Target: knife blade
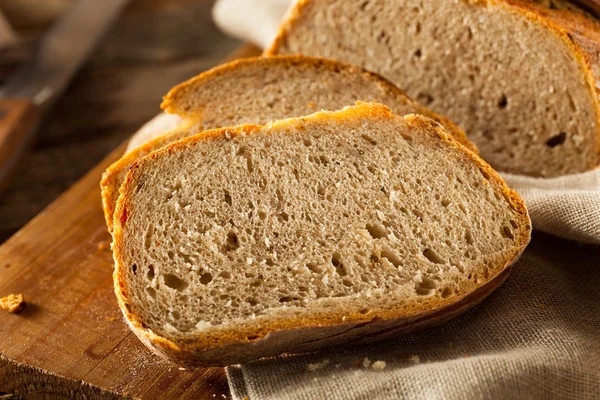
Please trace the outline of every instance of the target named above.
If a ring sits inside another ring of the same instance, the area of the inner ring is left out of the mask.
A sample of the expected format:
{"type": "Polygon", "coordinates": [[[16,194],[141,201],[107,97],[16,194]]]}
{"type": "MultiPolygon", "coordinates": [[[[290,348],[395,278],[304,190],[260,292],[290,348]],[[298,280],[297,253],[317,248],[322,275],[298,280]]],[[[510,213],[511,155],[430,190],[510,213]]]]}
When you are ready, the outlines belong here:
{"type": "Polygon", "coordinates": [[[5,184],[8,176],[14,167],[17,160],[33,137],[42,115],[47,112],[57,99],[64,91],[72,77],[81,65],[89,56],[96,45],[125,6],[130,0],[78,0],[71,5],[62,17],[53,24],[42,40],[34,56],[7,79],[5,84],[0,87],[0,191],[5,184]]]}

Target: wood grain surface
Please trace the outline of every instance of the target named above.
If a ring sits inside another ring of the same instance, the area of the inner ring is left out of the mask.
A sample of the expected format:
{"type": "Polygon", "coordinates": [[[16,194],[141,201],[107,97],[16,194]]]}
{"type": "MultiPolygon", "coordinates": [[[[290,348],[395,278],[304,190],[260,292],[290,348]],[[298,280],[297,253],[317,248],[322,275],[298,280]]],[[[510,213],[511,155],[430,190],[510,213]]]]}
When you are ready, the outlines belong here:
{"type": "MultiPolygon", "coordinates": [[[[104,169],[122,154],[124,143],[114,151],[0,247],[0,296],[22,292],[27,302],[26,310],[18,315],[0,311],[0,391],[26,398],[173,398],[214,399],[230,397],[223,368],[192,369],[186,370],[162,360],[147,350],[127,327],[118,308],[112,285],[113,264],[100,201],[99,179],[104,169]]],[[[49,118],[34,150],[26,159],[0,206],[1,234],[8,235],[92,164],[110,147],[114,147],[158,111],[159,98],[174,84],[214,65],[223,58],[223,50],[232,51],[238,43],[225,38],[217,39],[207,10],[210,2],[196,1],[194,7],[181,0],[172,2],[156,1],[146,6],[136,3],[108,40],[87,68],[79,75],[54,114],[49,118]],[[189,20],[191,28],[213,35],[213,40],[198,34],[199,42],[186,40],[179,46],[170,41],[162,49],[140,42],[135,58],[117,42],[131,40],[130,45],[138,40],[140,25],[148,26],[154,17],[158,26],[165,23],[164,34],[182,28],[181,19],[189,20]],[[203,2],[206,15],[197,18],[176,16],[188,7],[200,9],[203,2]],[[175,16],[171,23],[158,20],[166,9],[175,16]],[[195,44],[207,53],[192,50],[187,56],[184,49],[195,44]],[[140,57],[147,57],[147,64],[139,64],[140,57]],[[159,13],[155,7],[167,7],[159,13]]],[[[247,46],[233,53],[234,58],[258,54],[257,49],[247,46]]]]}
{"type": "Polygon", "coordinates": [[[0,98],[0,194],[11,178],[20,158],[27,150],[39,121],[39,110],[29,99],[23,98],[0,98]]]}

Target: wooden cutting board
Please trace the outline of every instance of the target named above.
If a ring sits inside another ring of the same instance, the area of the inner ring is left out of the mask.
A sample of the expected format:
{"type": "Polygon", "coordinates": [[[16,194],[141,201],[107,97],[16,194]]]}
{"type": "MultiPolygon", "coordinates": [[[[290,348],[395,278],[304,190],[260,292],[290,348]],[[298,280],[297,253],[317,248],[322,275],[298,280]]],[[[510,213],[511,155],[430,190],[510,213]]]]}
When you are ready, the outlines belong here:
{"type": "MultiPolygon", "coordinates": [[[[101,206],[99,183],[102,172],[123,153],[126,145],[122,145],[0,247],[0,297],[13,293],[22,293],[27,301],[27,308],[21,314],[12,314],[0,310],[0,392],[14,393],[25,398],[61,397],[66,398],[140,398],[156,399],[178,398],[209,399],[230,398],[224,368],[183,369],[160,359],[145,348],[125,324],[115,298],[112,283],[113,261],[101,206]]],[[[259,50],[245,45],[230,58],[238,58],[259,55],[259,50]]]]}

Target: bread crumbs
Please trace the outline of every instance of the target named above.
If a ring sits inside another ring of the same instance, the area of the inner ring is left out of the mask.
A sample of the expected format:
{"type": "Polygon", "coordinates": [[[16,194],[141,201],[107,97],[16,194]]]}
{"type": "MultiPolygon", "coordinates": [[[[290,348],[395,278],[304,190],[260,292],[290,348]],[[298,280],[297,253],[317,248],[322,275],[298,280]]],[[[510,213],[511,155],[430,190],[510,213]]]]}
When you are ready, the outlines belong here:
{"type": "Polygon", "coordinates": [[[362,363],[364,368],[369,368],[369,367],[371,364],[371,360],[367,357],[365,357],[363,361],[363,363],[362,363]]]}
{"type": "Polygon", "coordinates": [[[26,303],[22,294],[11,294],[5,297],[0,298],[0,308],[1,308],[11,313],[19,313],[25,309],[26,303]]]}
{"type": "Polygon", "coordinates": [[[372,367],[375,370],[380,371],[386,368],[387,364],[385,361],[378,360],[378,361],[373,362],[372,367]]]}
{"type": "Polygon", "coordinates": [[[313,372],[317,370],[321,369],[329,365],[330,361],[329,359],[324,359],[323,361],[313,364],[308,364],[307,369],[308,371],[313,372]]]}

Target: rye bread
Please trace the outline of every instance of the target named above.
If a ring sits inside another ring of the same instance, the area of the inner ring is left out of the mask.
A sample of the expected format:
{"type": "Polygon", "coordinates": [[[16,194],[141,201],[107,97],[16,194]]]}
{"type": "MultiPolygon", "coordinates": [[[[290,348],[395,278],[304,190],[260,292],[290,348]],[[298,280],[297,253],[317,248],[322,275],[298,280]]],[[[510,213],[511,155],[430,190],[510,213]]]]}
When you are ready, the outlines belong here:
{"type": "Polygon", "coordinates": [[[502,282],[530,239],[531,225],[524,203],[483,160],[453,139],[437,122],[419,115],[396,116],[382,104],[360,103],[336,112],[319,112],[309,116],[272,122],[265,126],[247,125],[208,131],[168,145],[135,162],[122,185],[114,220],[115,291],[120,306],[132,330],[152,350],[176,362],[189,365],[227,365],[285,353],[313,351],[326,346],[372,342],[414,331],[450,319],[482,300],[502,282]]]}
{"type": "Polygon", "coordinates": [[[126,154],[106,170],[101,181],[102,198],[107,226],[112,232],[112,221],[119,188],[134,161],[163,146],[204,130],[247,123],[262,124],[279,119],[307,115],[319,110],[336,110],[353,103],[357,100],[374,101],[387,105],[397,114],[419,113],[440,122],[456,139],[472,150],[477,150],[458,127],[447,119],[437,115],[409,98],[405,94],[383,78],[359,68],[333,61],[299,56],[267,58],[252,58],[239,60],[216,67],[175,87],[165,96],[162,106],[166,112],[181,116],[184,121],[180,127],[156,138],[126,154]]]}
{"type": "Polygon", "coordinates": [[[387,0],[300,0],[282,25],[278,36],[265,54],[301,54],[331,58],[358,65],[382,75],[426,106],[449,117],[462,128],[478,147],[482,157],[498,170],[523,175],[549,177],[582,172],[596,168],[600,159],[600,135],[598,89],[600,85],[600,25],[596,19],[570,2],[558,0],[523,1],[519,0],[387,0]]]}

